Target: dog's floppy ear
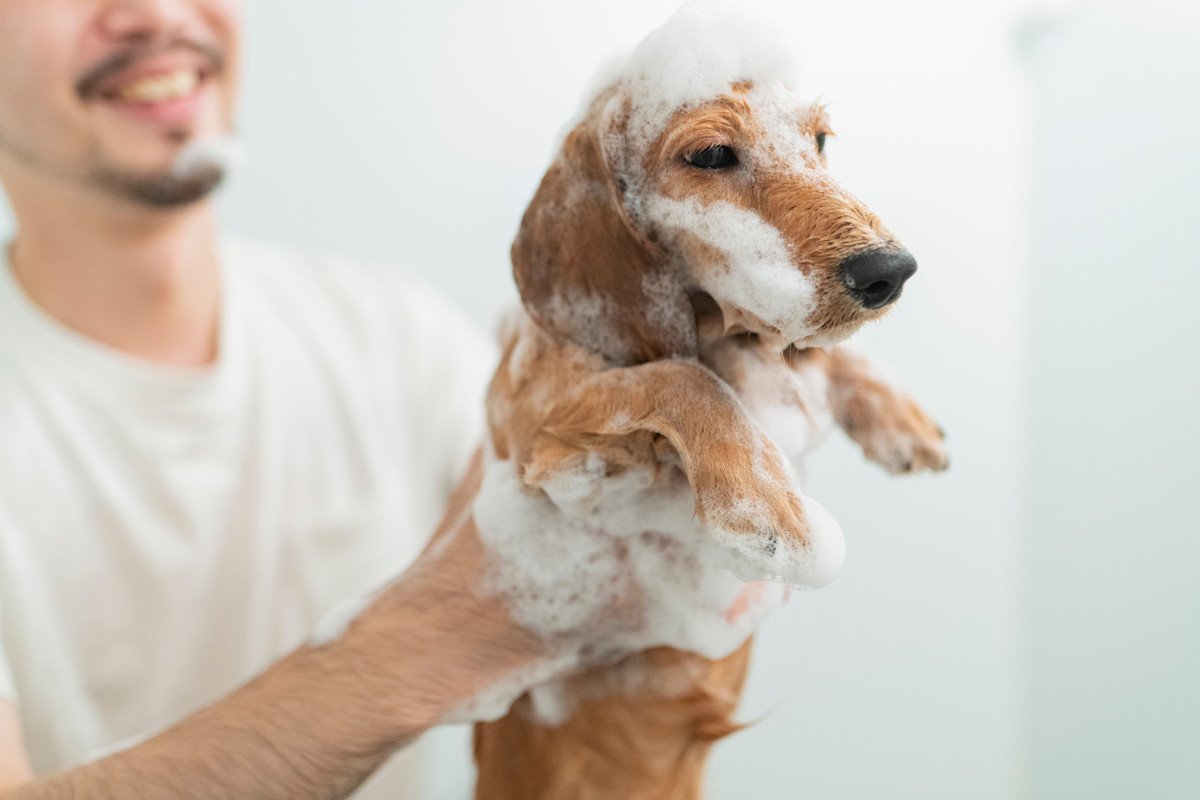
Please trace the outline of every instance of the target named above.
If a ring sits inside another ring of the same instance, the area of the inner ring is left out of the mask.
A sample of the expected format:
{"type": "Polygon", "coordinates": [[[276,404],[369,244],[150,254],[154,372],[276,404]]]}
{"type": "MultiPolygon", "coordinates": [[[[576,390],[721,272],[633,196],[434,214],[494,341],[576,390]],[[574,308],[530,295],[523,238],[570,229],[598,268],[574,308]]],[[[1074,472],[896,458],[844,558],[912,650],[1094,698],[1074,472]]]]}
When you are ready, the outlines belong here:
{"type": "Polygon", "coordinates": [[[623,195],[626,187],[618,183],[603,142],[618,137],[599,102],[587,118],[569,133],[554,164],[548,170],[524,215],[512,249],[514,275],[526,309],[543,329],[603,356],[612,364],[628,365],[673,356],[693,355],[696,349],[695,317],[681,278],[659,246],[649,240],[627,216],[623,195]]]}

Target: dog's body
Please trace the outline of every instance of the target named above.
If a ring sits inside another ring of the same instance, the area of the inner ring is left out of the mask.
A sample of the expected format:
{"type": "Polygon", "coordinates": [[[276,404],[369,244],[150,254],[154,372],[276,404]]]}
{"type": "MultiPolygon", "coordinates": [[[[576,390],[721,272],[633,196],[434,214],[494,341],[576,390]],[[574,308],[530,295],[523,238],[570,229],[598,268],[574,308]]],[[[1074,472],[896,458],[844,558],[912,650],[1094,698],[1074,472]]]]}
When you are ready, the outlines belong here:
{"type": "MultiPolygon", "coordinates": [[[[524,216],[512,256],[525,310],[504,332],[503,355],[489,394],[489,464],[475,508],[475,524],[497,567],[493,586],[518,621],[561,647],[589,670],[519,698],[503,719],[476,725],[477,797],[486,800],[697,798],[709,744],[736,728],[731,719],[747,669],[750,637],[764,615],[784,602],[789,585],[815,589],[834,578],[842,559],[841,531],[823,509],[801,494],[794,467],[836,422],[893,473],[945,468],[941,432],[912,401],[878,378],[865,360],[833,345],[892,303],[915,264],[876,218],[826,175],[822,150],[828,127],[822,109],[798,104],[771,74],[739,63],[728,75],[664,95],[646,87],[663,48],[678,47],[670,24],[633,55],[633,68],[599,95],[567,139],[524,216]],[[598,637],[588,631],[589,620],[605,616],[631,619],[629,626],[598,637]]],[[[691,19],[683,12],[672,22],[689,34],[725,35],[722,20],[691,19]]],[[[664,61],[681,70],[677,52],[664,61]]]]}
{"type": "MultiPolygon", "coordinates": [[[[600,397],[591,381],[620,373],[574,345],[557,343],[526,318],[510,328],[490,399],[493,456],[500,463],[524,464],[524,486],[544,511],[514,516],[514,524],[528,526],[526,539],[572,530],[571,520],[601,521],[639,503],[671,505],[670,487],[686,481],[675,449],[655,432],[691,415],[701,430],[693,440],[686,429],[667,438],[686,443],[693,464],[730,464],[726,448],[744,447],[761,427],[796,462],[823,439],[836,422],[855,438],[869,456],[894,473],[943,468],[946,462],[939,432],[912,401],[875,376],[869,363],[842,348],[803,350],[785,357],[746,337],[721,338],[696,361],[655,362],[636,386],[618,385],[619,398],[600,397]],[[659,413],[668,421],[625,433],[604,428],[603,421],[614,416],[647,419],[659,413]],[[713,410],[726,398],[722,384],[735,390],[745,410],[724,409],[733,419],[713,410]],[[544,522],[548,508],[562,517],[556,524],[544,522]],[[644,475],[630,484],[620,478],[639,471],[644,475]],[[566,477],[574,492],[554,486],[566,477]]],[[[690,630],[691,649],[715,648],[704,654],[657,646],[612,665],[601,666],[522,696],[503,719],[476,725],[477,797],[483,800],[693,800],[699,796],[706,754],[714,741],[738,728],[732,720],[748,665],[751,632],[763,615],[778,606],[787,594],[778,584],[761,584],[730,597],[728,584],[700,592],[679,591],[677,574],[666,582],[701,614],[725,602],[729,628],[714,643],[690,630]]],[[[677,536],[689,530],[699,543],[706,536],[705,525],[693,518],[692,493],[668,511],[678,518],[677,536]]],[[[737,484],[721,488],[732,496],[759,490],[750,467],[733,467],[725,477],[737,484]]],[[[608,603],[604,587],[585,582],[567,591],[589,593],[596,604],[608,603]]],[[[546,603],[563,601],[562,586],[541,585],[546,603]]],[[[682,568],[683,577],[713,577],[694,565],[682,568]]],[[[634,547],[623,530],[612,546],[634,547]]],[[[639,508],[632,517],[649,521],[654,515],[639,508]]],[[[538,576],[529,573],[524,580],[538,586],[538,576]]]]}

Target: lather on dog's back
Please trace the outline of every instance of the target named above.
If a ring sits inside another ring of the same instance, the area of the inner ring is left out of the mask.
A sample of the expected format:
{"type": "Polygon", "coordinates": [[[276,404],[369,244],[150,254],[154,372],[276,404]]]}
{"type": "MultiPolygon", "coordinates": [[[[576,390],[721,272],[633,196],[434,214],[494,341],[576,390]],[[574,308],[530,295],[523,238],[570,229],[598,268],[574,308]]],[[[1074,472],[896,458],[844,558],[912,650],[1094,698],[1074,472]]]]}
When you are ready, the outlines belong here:
{"type": "Polygon", "coordinates": [[[842,567],[842,533],[825,510],[800,492],[795,466],[835,422],[893,473],[946,467],[940,432],[914,402],[882,380],[864,359],[836,345],[863,325],[884,315],[916,268],[914,260],[874,214],[829,175],[824,150],[832,131],[824,109],[800,100],[786,84],[785,49],[749,21],[701,6],[688,6],[644,41],[571,130],[526,211],[511,254],[524,308],[505,329],[502,360],[490,389],[488,460],[473,519],[495,565],[490,585],[519,622],[552,641],[587,671],[521,696],[502,719],[476,725],[477,797],[492,800],[547,798],[696,798],[710,743],[738,727],[731,721],[746,673],[750,638],[763,616],[785,600],[791,587],[818,588],[842,567]],[[588,619],[622,604],[635,606],[634,623],[601,639],[585,635],[588,619]]]}

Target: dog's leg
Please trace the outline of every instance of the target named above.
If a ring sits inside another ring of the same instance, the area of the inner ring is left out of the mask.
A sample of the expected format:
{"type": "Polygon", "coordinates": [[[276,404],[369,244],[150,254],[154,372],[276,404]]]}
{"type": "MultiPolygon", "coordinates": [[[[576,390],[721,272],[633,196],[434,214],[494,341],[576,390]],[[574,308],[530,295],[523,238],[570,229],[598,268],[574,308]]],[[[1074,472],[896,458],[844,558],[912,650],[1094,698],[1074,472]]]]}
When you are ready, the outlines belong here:
{"type": "Polygon", "coordinates": [[[531,695],[520,699],[503,719],[474,726],[474,748],[479,777],[476,785],[475,800],[699,800],[702,796],[704,768],[712,743],[741,728],[732,718],[748,671],[750,642],[720,661],[710,661],[689,653],[659,648],[634,655],[619,664],[594,668],[564,681],[561,690],[570,706],[570,715],[554,724],[539,720],[531,695]]]}
{"type": "Polygon", "coordinates": [[[627,463],[656,461],[655,449],[664,439],[678,455],[679,462],[694,491],[697,512],[709,530],[731,535],[729,543],[744,535],[744,540],[731,546],[738,550],[753,546],[808,549],[812,543],[812,530],[789,464],[765,433],[753,422],[727,384],[708,369],[694,362],[658,361],[633,367],[609,369],[591,374],[575,385],[551,410],[523,465],[526,483],[540,487],[564,471],[580,470],[600,447],[610,452],[617,446],[627,463]]]}
{"type": "Polygon", "coordinates": [[[942,430],[913,399],[889,383],[867,359],[845,348],[835,347],[826,351],[829,382],[829,398],[835,418],[848,436],[861,446],[867,458],[879,464],[892,474],[907,474],[924,470],[941,471],[948,467],[949,461],[942,430]]]}

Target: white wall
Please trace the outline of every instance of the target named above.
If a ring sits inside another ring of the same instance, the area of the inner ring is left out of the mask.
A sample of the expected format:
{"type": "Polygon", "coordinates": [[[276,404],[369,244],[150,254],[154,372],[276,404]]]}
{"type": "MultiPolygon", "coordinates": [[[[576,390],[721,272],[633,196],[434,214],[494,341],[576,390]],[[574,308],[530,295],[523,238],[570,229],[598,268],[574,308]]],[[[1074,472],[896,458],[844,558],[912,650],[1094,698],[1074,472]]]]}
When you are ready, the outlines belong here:
{"type": "Polygon", "coordinates": [[[1196,504],[1200,434],[1200,317],[1197,313],[1200,246],[1200,10],[1193,5],[1142,4],[1065,17],[1030,43],[1030,67],[1036,91],[1032,267],[1030,460],[1026,476],[1029,592],[1029,796],[1041,800],[1182,800],[1200,797],[1200,505],[1196,504]]]}

